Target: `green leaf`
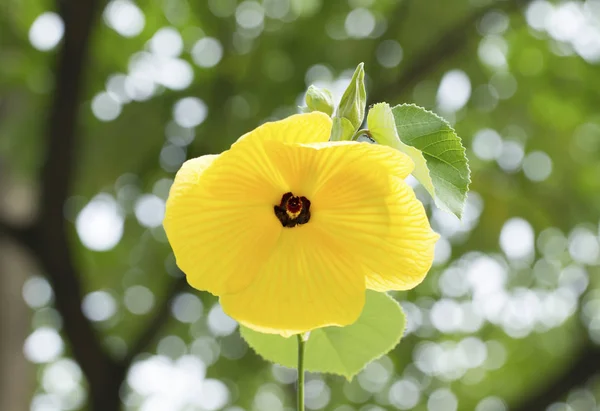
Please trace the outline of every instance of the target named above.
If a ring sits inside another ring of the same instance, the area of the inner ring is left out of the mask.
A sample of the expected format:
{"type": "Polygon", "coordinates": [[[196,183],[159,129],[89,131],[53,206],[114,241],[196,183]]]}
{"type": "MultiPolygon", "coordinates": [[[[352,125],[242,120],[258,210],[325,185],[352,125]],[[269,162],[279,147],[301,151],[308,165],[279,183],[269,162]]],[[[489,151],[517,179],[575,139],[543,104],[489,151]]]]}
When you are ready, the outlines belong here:
{"type": "MultiPolygon", "coordinates": [[[[392,110],[399,139],[404,143],[421,151],[425,160],[434,191],[432,194],[436,204],[440,208],[450,212],[461,218],[470,182],[470,171],[465,151],[460,139],[452,128],[446,121],[435,114],[418,106],[405,104],[393,107],[392,110]]],[[[430,190],[426,184],[422,182],[425,187],[430,190]]]]}
{"type": "Polygon", "coordinates": [[[330,141],[340,141],[351,140],[354,134],[355,129],[353,125],[345,118],[334,117],[332,127],[330,141]]]}
{"type": "MultiPolygon", "coordinates": [[[[305,367],[307,371],[336,374],[344,376],[349,380],[363,369],[369,362],[385,354],[398,344],[403,334],[405,326],[405,316],[399,304],[392,298],[386,294],[367,290],[365,307],[358,320],[354,323],[345,327],[327,327],[315,330],[311,332],[305,348],[305,367]]],[[[291,368],[297,368],[297,341],[296,336],[288,338],[273,334],[263,334],[240,326],[242,336],[255,351],[266,360],[291,368]]]]}
{"type": "Polygon", "coordinates": [[[364,81],[364,64],[360,63],[356,69],[350,82],[341,99],[336,115],[336,117],[346,119],[352,124],[355,132],[360,127],[364,119],[366,100],[366,93],[364,81]]]}
{"type": "Polygon", "coordinates": [[[379,103],[372,106],[368,114],[367,121],[371,137],[379,144],[392,147],[408,155],[414,162],[415,168],[412,174],[427,190],[431,196],[435,198],[434,186],[429,171],[425,157],[421,151],[413,147],[403,143],[399,138],[391,107],[386,103],[379,103]]]}
{"type": "Polygon", "coordinates": [[[308,111],[319,111],[325,113],[330,116],[333,114],[334,108],[333,98],[331,93],[329,90],[321,88],[311,85],[308,89],[306,94],[305,99],[306,104],[309,109],[308,111]]]}

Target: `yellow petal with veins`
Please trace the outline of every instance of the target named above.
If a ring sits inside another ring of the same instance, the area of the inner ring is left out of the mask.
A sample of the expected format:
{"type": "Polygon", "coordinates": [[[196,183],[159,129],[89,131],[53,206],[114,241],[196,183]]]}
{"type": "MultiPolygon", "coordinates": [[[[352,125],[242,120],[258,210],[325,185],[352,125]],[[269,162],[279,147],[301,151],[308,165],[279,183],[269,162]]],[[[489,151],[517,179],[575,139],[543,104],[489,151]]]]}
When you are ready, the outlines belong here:
{"type": "Polygon", "coordinates": [[[219,295],[224,311],[240,322],[258,331],[290,335],[325,326],[350,324],[357,319],[363,307],[366,287],[381,290],[411,288],[421,280],[431,265],[436,234],[431,231],[423,208],[410,188],[402,180],[412,171],[413,163],[406,155],[389,147],[353,142],[327,142],[331,125],[330,118],[318,113],[310,113],[263,125],[240,139],[231,149],[218,156],[207,156],[186,162],[177,175],[168,200],[164,225],[179,265],[193,287],[219,295]],[[310,199],[310,220],[292,227],[284,227],[273,210],[287,192],[310,199]]]}

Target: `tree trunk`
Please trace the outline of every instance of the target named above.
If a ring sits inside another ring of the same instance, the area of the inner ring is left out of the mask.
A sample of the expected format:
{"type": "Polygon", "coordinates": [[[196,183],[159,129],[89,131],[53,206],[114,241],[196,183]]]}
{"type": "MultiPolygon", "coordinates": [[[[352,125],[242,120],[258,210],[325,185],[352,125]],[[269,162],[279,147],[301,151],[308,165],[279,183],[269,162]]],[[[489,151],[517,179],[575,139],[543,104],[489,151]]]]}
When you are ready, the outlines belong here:
{"type": "MultiPolygon", "coordinates": [[[[10,238],[0,235],[0,410],[29,410],[29,405],[36,381],[34,367],[25,358],[23,354],[23,344],[31,329],[31,313],[22,296],[23,285],[33,268],[33,264],[24,250],[20,247],[10,238]]],[[[9,184],[6,169],[0,163],[0,191],[4,194],[0,200],[0,215],[8,219],[24,221],[29,218],[31,211],[29,192],[23,187],[18,187],[9,184]]]]}

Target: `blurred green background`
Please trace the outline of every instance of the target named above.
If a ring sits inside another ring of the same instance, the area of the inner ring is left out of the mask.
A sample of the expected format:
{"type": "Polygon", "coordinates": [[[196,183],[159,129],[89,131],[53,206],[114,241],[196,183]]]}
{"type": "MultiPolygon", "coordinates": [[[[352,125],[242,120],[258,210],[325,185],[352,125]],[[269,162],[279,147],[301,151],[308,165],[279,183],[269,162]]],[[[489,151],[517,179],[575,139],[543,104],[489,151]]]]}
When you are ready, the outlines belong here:
{"type": "Polygon", "coordinates": [[[175,172],[186,158],[223,151],[239,136],[265,121],[295,114],[308,84],[328,87],[339,97],[358,62],[365,62],[369,104],[414,102],[442,115],[453,124],[468,150],[473,180],[463,222],[434,208],[421,186],[413,185],[431,212],[432,226],[443,235],[437,246],[435,264],[425,283],[412,292],[395,294],[409,316],[406,337],[394,351],[371,364],[351,382],[328,375],[308,375],[307,406],[310,410],[359,411],[403,410],[436,411],[600,411],[600,237],[600,0],[573,1],[411,0],[138,0],[3,0],[0,11],[0,411],[118,410],[173,411],[177,410],[294,411],[295,372],[261,361],[238,336],[237,324],[223,313],[215,298],[189,288],[176,267],[161,224],[165,200],[175,172]]]}

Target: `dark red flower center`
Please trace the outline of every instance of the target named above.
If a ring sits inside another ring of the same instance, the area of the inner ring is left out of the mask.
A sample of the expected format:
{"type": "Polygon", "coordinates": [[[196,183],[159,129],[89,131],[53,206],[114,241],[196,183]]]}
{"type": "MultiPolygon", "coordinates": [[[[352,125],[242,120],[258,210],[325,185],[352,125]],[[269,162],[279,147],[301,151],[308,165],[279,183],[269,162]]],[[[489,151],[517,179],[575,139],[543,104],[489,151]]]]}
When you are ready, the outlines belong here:
{"type": "Polygon", "coordinates": [[[283,194],[280,204],[274,206],[274,210],[275,214],[284,227],[293,227],[299,224],[306,224],[310,219],[310,201],[305,197],[294,196],[291,192],[283,194]]]}

